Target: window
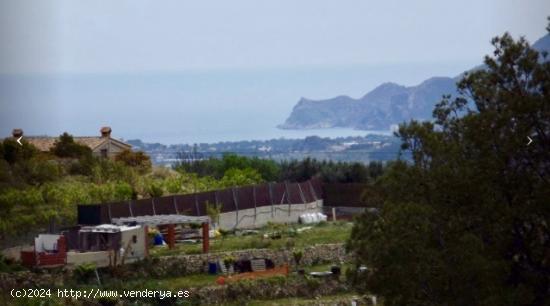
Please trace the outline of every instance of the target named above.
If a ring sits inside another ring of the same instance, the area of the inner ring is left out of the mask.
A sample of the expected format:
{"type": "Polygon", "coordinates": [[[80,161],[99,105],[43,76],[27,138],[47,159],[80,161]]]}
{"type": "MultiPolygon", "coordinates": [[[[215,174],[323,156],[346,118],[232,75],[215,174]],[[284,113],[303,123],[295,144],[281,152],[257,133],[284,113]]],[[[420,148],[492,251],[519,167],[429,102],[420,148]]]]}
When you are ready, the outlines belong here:
{"type": "Polygon", "coordinates": [[[101,149],[100,154],[101,152],[101,157],[106,158],[108,157],[108,150],[106,149],[101,149]]]}

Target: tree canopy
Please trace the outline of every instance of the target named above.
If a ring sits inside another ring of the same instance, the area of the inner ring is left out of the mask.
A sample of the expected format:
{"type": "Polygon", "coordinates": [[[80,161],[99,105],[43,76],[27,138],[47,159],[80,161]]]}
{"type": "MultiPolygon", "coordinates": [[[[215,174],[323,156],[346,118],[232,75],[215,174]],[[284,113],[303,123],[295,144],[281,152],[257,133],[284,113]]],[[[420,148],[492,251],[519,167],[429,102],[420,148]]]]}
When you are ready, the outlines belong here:
{"type": "Polygon", "coordinates": [[[73,136],[65,132],[59,138],[51,149],[51,152],[57,156],[63,158],[79,158],[87,156],[91,156],[92,150],[88,147],[75,142],[73,136]]]}
{"type": "Polygon", "coordinates": [[[493,55],[485,57],[485,67],[466,74],[458,84],[460,96],[454,98],[447,96],[434,108],[434,122],[411,122],[401,125],[398,134],[402,141],[402,149],[412,153],[413,163],[394,162],[369,191],[369,195],[378,200],[381,209],[378,215],[365,213],[357,221],[347,246],[354,253],[358,265],[365,264],[370,272],[355,275],[355,284],[384,298],[384,305],[420,304],[425,305],[541,305],[549,303],[550,273],[550,234],[548,222],[550,218],[550,64],[545,56],[531,48],[525,39],[514,40],[508,33],[491,41],[495,49],[493,55]]]}

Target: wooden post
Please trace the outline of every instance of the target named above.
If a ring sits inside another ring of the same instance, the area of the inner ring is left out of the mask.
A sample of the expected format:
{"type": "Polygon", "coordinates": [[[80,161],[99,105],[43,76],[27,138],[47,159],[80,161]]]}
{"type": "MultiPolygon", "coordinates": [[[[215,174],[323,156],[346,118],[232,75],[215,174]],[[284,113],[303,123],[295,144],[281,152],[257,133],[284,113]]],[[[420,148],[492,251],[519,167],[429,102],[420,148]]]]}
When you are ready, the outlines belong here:
{"type": "Polygon", "coordinates": [[[174,224],[170,224],[168,225],[167,236],[167,241],[169,249],[173,249],[175,246],[175,226],[174,224]]]}
{"type": "Polygon", "coordinates": [[[256,223],[257,215],[257,211],[256,194],[256,190],[255,185],[252,186],[253,190],[253,194],[254,208],[254,224],[256,223]]]}
{"type": "Polygon", "coordinates": [[[272,188],[272,182],[268,183],[269,191],[269,195],[271,207],[271,217],[274,218],[274,204],[272,188]]]}
{"type": "Polygon", "coordinates": [[[202,243],[203,253],[208,253],[209,251],[209,227],[208,222],[203,222],[202,225],[202,243]]]}
{"type": "Polygon", "coordinates": [[[148,230],[148,226],[144,226],[144,230],[145,236],[144,234],[145,246],[145,257],[147,258],[149,255],[149,247],[148,230]]]}
{"type": "Polygon", "coordinates": [[[332,217],[334,223],[336,220],[336,208],[334,207],[332,207],[332,217]]]}
{"type": "Polygon", "coordinates": [[[290,217],[290,188],[288,186],[288,181],[285,181],[286,197],[288,204],[288,214],[290,217]]]}

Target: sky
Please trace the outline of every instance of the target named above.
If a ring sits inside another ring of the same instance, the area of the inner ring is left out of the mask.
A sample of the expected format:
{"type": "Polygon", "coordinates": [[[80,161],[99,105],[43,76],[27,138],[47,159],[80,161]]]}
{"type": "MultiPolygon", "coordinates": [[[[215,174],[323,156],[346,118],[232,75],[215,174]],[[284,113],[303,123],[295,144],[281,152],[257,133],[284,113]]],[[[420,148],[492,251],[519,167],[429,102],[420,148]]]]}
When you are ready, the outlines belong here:
{"type": "Polygon", "coordinates": [[[112,126],[115,137],[133,138],[170,143],[270,138],[290,135],[275,129],[288,115],[299,98],[325,99],[340,95],[359,97],[383,82],[390,81],[409,86],[415,85],[432,76],[455,76],[481,63],[484,55],[492,51],[490,39],[507,31],[516,37],[523,35],[532,42],[546,34],[547,17],[550,13],[550,0],[474,0],[457,1],[423,0],[414,1],[290,0],[265,1],[249,0],[215,1],[150,0],[88,1],[64,0],[0,0],[0,137],[8,136],[14,127],[23,128],[26,135],[58,135],[65,131],[78,135],[96,135],[102,125],[112,126]]]}
{"type": "Polygon", "coordinates": [[[21,74],[78,73],[124,73],[133,72],[273,68],[306,66],[334,66],[381,63],[461,61],[470,60],[490,51],[489,38],[507,31],[515,35],[524,35],[532,41],[545,34],[546,16],[550,15],[550,2],[545,0],[477,0],[455,1],[427,0],[412,1],[290,0],[265,1],[249,0],[217,1],[180,1],[122,0],[118,1],[32,0],[2,0],[0,6],[0,35],[2,42],[0,72],[21,74]]]}

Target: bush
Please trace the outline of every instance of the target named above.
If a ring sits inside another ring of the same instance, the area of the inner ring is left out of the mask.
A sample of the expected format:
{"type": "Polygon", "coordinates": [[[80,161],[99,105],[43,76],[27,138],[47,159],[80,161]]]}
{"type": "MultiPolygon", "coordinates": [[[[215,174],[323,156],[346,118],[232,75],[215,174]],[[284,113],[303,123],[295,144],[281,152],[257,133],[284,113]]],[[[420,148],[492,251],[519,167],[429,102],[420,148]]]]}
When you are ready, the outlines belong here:
{"type": "Polygon", "coordinates": [[[298,266],[300,265],[300,262],[303,257],[303,250],[301,249],[294,249],[292,253],[294,261],[295,261],[297,267],[298,266]]]}
{"type": "Polygon", "coordinates": [[[90,281],[95,275],[96,266],[92,263],[86,263],[79,265],[75,268],[74,272],[74,276],[77,281],[81,283],[86,283],[90,281]]]}
{"type": "Polygon", "coordinates": [[[16,271],[20,271],[24,269],[21,265],[10,259],[4,257],[4,255],[0,254],[0,272],[11,273],[16,271]]]}
{"type": "Polygon", "coordinates": [[[164,194],[164,190],[161,183],[153,181],[154,182],[150,182],[147,188],[147,191],[150,197],[160,197],[164,194]]]}
{"type": "Polygon", "coordinates": [[[51,149],[51,152],[55,155],[62,158],[77,158],[88,157],[92,155],[92,151],[89,147],[75,142],[73,137],[69,134],[65,132],[59,138],[51,149]]]}
{"type": "Polygon", "coordinates": [[[3,155],[2,158],[6,160],[9,164],[13,164],[21,161],[30,159],[35,156],[39,153],[38,149],[24,140],[22,140],[23,146],[18,144],[15,139],[11,138],[5,138],[2,144],[2,151],[3,155]]]}
{"type": "Polygon", "coordinates": [[[136,152],[129,150],[124,150],[115,156],[115,160],[121,162],[127,166],[137,169],[139,173],[144,174],[150,171],[152,167],[150,157],[141,151],[136,152]]]}
{"type": "Polygon", "coordinates": [[[254,237],[256,238],[251,239],[248,248],[253,249],[258,249],[269,248],[272,244],[271,240],[267,239],[265,239],[254,237]]]}

